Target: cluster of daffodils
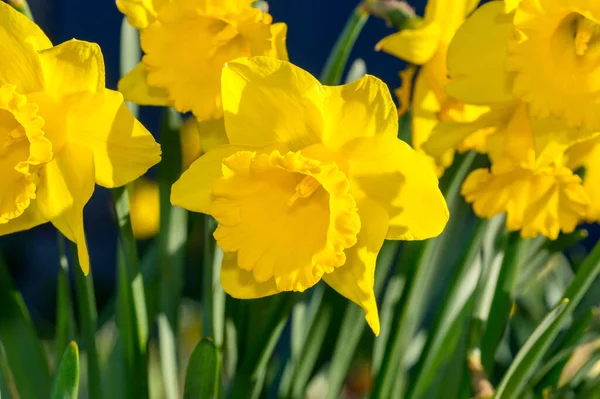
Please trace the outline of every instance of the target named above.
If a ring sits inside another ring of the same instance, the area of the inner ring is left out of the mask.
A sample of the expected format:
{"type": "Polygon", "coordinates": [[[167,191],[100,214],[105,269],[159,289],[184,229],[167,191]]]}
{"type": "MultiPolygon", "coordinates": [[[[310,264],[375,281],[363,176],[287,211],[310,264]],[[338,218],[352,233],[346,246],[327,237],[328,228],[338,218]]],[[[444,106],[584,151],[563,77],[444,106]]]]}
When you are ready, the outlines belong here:
{"type": "MultiPolygon", "coordinates": [[[[76,40],[54,47],[35,24],[0,1],[0,168],[4,176],[0,184],[0,234],[8,234],[49,221],[78,246],[81,265],[85,272],[90,268],[83,225],[83,209],[97,184],[110,188],[134,181],[160,160],[160,148],[151,135],[128,111],[123,98],[144,105],[166,105],[195,116],[182,133],[184,172],[172,188],[172,204],[213,216],[219,222],[214,236],[224,255],[220,278],[225,291],[236,298],[257,298],[285,291],[304,291],[322,280],[364,309],[367,321],[376,335],[379,331],[379,317],[373,288],[376,259],[384,240],[420,240],[440,235],[450,215],[429,159],[398,139],[398,113],[386,84],[371,75],[341,87],[325,87],[311,75],[287,61],[286,24],[272,24],[272,17],[246,0],[117,0],[117,6],[141,32],[142,62],[119,82],[119,93],[105,88],[103,58],[97,45],[76,40]]],[[[139,235],[151,235],[156,229],[157,219],[138,225],[139,235]]],[[[138,194],[157,200],[155,189],[140,180],[138,194]]]]}
{"type": "Polygon", "coordinates": [[[542,234],[554,240],[562,232],[572,232],[581,221],[600,221],[600,146],[600,3],[586,0],[533,0],[491,1],[471,12],[477,4],[473,1],[449,2],[430,0],[422,26],[387,37],[379,44],[382,49],[412,63],[422,65],[413,93],[413,137],[415,148],[426,153],[437,166],[440,174],[449,163],[454,151],[472,149],[489,155],[491,168],[474,170],[463,184],[462,193],[478,216],[488,218],[505,211],[507,217],[507,228],[512,231],[519,230],[524,238],[542,234]]]}

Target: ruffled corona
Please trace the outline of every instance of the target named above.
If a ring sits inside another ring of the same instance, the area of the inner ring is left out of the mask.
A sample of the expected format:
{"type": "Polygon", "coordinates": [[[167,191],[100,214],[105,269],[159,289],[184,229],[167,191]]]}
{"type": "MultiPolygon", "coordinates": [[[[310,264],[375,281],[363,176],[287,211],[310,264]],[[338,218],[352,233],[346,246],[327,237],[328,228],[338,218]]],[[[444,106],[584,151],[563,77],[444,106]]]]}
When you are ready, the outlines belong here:
{"type": "Polygon", "coordinates": [[[317,283],[321,278],[346,262],[344,250],[356,244],[360,223],[355,200],[349,193],[349,181],[335,163],[324,163],[306,158],[298,153],[289,152],[283,155],[276,150],[268,154],[258,154],[243,150],[223,160],[223,176],[215,181],[212,188],[213,200],[211,213],[219,223],[214,235],[220,247],[227,252],[237,252],[238,266],[245,270],[252,271],[257,282],[263,283],[273,278],[280,291],[303,291],[317,283]]]}
{"type": "Polygon", "coordinates": [[[530,104],[530,111],[534,117],[543,118],[551,115],[564,118],[570,127],[578,128],[582,127],[591,131],[600,131],[600,3],[587,0],[560,1],[556,0],[522,0],[517,8],[513,19],[517,37],[509,47],[507,65],[509,71],[515,73],[514,90],[515,95],[530,104]]]}
{"type": "Polygon", "coordinates": [[[52,143],[46,138],[42,128],[44,121],[37,113],[38,109],[37,105],[28,101],[26,96],[17,93],[15,85],[5,84],[0,87],[0,173],[2,177],[0,184],[0,223],[5,223],[21,215],[29,205],[31,200],[35,199],[36,193],[37,172],[41,166],[52,159],[52,143]]]}
{"type": "Polygon", "coordinates": [[[505,211],[507,215],[507,227],[509,231],[521,231],[522,237],[532,237],[541,234],[551,239],[556,239],[561,231],[567,233],[573,232],[578,223],[583,219],[590,201],[582,186],[580,177],[573,174],[571,170],[563,166],[553,165],[536,170],[532,165],[520,164],[505,160],[493,166],[491,170],[479,169],[472,172],[465,181],[462,187],[462,193],[468,203],[473,203],[473,209],[479,217],[490,218],[505,211]]]}

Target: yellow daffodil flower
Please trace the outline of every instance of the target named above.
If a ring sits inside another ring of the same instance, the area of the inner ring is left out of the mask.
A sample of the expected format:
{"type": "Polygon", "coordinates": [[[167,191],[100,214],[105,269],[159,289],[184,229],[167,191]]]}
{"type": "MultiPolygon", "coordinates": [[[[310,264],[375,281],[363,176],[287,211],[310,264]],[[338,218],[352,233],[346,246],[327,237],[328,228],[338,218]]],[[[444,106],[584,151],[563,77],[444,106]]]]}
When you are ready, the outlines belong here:
{"type": "Polygon", "coordinates": [[[237,298],[258,298],[286,291],[304,291],[322,279],[337,291],[363,308],[368,322],[375,334],[379,334],[379,318],[373,289],[375,261],[384,239],[420,240],[439,235],[448,220],[448,211],[434,172],[423,155],[416,152],[397,138],[397,112],[387,87],[378,79],[368,75],[357,81],[343,86],[331,87],[321,85],[312,75],[287,62],[268,57],[239,58],[227,64],[222,75],[223,103],[228,144],[214,148],[196,160],[173,186],[171,203],[190,210],[212,215],[219,223],[214,236],[225,253],[221,271],[221,282],[226,292],[237,298]]]}
{"type": "Polygon", "coordinates": [[[555,240],[561,231],[568,233],[572,232],[580,221],[585,217],[590,201],[581,183],[581,178],[575,174],[559,160],[549,163],[540,163],[535,151],[534,135],[525,106],[520,106],[512,115],[509,124],[489,138],[493,143],[494,151],[490,153],[492,164],[491,170],[479,169],[472,172],[463,183],[462,192],[467,202],[472,203],[475,213],[480,217],[490,218],[502,212],[507,213],[507,227],[509,231],[521,231],[522,237],[533,237],[540,234],[555,240]]]}
{"type": "MultiPolygon", "coordinates": [[[[434,128],[439,121],[449,121],[470,122],[476,119],[488,109],[485,107],[467,104],[446,94],[444,88],[448,82],[446,63],[447,50],[452,38],[467,16],[478,4],[479,0],[464,0],[453,2],[438,0],[429,0],[422,25],[412,29],[406,29],[384,38],[376,47],[412,64],[422,65],[415,82],[412,105],[412,144],[416,150],[421,151],[423,145],[431,135],[434,128]]],[[[452,162],[454,153],[453,149],[449,149],[431,158],[439,177],[452,162]]],[[[480,145],[485,136],[485,130],[478,133],[476,137],[461,142],[461,151],[480,145]]],[[[403,86],[399,91],[404,99],[400,102],[406,102],[407,92],[412,82],[412,76],[402,78],[403,86]]]]}
{"type": "Polygon", "coordinates": [[[202,120],[222,117],[220,77],[222,67],[227,61],[244,56],[265,55],[287,59],[285,42],[287,27],[282,23],[272,24],[271,15],[251,7],[251,0],[117,0],[117,6],[128,18],[129,22],[141,31],[141,46],[145,54],[141,63],[123,77],[119,84],[119,89],[127,99],[141,105],[169,105],[181,112],[192,111],[195,116],[202,120]]]}
{"type": "Polygon", "coordinates": [[[125,184],[135,179],[160,160],[160,148],[151,135],[129,112],[120,93],[105,89],[104,63],[100,49],[96,44],[73,40],[54,47],[37,25],[4,3],[0,2],[0,143],[0,172],[2,176],[0,195],[0,235],[28,229],[50,221],[70,240],[77,243],[79,259],[84,273],[90,268],[83,223],[83,208],[93,193],[95,183],[108,188],[125,184]]]}
{"type": "Polygon", "coordinates": [[[576,144],[567,151],[565,155],[567,162],[567,166],[574,171],[581,167],[585,167],[583,182],[583,186],[590,200],[589,206],[586,212],[585,220],[589,222],[600,222],[600,138],[597,137],[590,140],[576,144]]]}
{"type": "Polygon", "coordinates": [[[451,81],[446,88],[448,94],[471,104],[490,105],[518,101],[524,101],[529,107],[529,114],[532,119],[554,118],[562,123],[574,141],[580,141],[591,137],[600,130],[600,67],[597,49],[599,35],[600,3],[583,0],[566,1],[548,0],[523,0],[519,2],[509,2],[510,6],[497,1],[490,2],[477,9],[455,35],[448,53],[448,68],[451,81]],[[515,11],[506,14],[506,9],[515,11]]]}
{"type": "Polygon", "coordinates": [[[130,216],[132,228],[134,236],[137,240],[146,240],[151,238],[158,233],[160,224],[160,201],[158,184],[154,181],[141,177],[134,182],[130,200],[130,216]]]}

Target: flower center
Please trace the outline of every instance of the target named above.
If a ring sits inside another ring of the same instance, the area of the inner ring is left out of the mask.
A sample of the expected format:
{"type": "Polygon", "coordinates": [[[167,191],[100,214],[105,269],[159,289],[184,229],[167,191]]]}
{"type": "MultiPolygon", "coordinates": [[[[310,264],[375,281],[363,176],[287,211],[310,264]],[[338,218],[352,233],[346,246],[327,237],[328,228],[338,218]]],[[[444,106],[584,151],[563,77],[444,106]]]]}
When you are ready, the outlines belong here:
{"type": "Polygon", "coordinates": [[[317,161],[292,152],[283,155],[276,150],[268,154],[241,151],[223,160],[223,176],[215,181],[212,188],[213,201],[210,212],[219,223],[214,235],[220,247],[226,252],[237,252],[238,267],[252,272],[257,282],[265,282],[273,278],[280,291],[302,291],[317,283],[325,273],[329,273],[346,262],[344,250],[355,244],[360,225],[354,198],[350,195],[348,179],[335,163],[317,161]]]}
{"type": "Polygon", "coordinates": [[[598,38],[599,29],[599,25],[591,20],[581,15],[577,15],[575,22],[576,26],[575,41],[575,53],[579,56],[584,56],[588,48],[590,43],[598,38]]]}
{"type": "Polygon", "coordinates": [[[305,176],[296,187],[293,195],[288,199],[287,203],[288,207],[292,207],[296,202],[300,198],[307,198],[311,196],[321,185],[314,177],[310,176],[305,176]]]}
{"type": "Polygon", "coordinates": [[[45,121],[37,114],[38,106],[28,101],[26,97],[16,92],[15,86],[6,84],[0,87],[0,177],[0,223],[5,223],[14,218],[20,216],[29,205],[31,199],[35,198],[37,172],[42,165],[52,159],[52,145],[42,130],[45,121]]]}

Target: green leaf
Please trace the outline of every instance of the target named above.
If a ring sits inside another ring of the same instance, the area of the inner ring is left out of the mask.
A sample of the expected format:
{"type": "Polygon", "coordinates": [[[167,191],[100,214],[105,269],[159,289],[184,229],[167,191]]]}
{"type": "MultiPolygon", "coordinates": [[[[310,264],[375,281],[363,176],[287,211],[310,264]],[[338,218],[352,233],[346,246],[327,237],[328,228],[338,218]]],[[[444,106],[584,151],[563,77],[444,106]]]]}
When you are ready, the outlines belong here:
{"type": "Polygon", "coordinates": [[[453,280],[450,288],[441,302],[441,306],[432,327],[423,353],[417,367],[416,376],[409,386],[408,398],[420,398],[438,376],[440,366],[452,356],[465,327],[465,322],[472,306],[471,300],[476,288],[481,271],[481,244],[488,225],[487,221],[478,220],[477,224],[470,237],[469,246],[465,251],[462,260],[453,280]]]}
{"type": "Polygon", "coordinates": [[[188,365],[185,382],[184,398],[189,399],[210,399],[219,397],[220,387],[220,359],[219,352],[213,341],[205,337],[197,344],[192,353],[188,365]]]}
{"type": "Polygon", "coordinates": [[[51,398],[54,399],[77,399],[79,386],[79,354],[77,345],[75,342],[71,342],[67,347],[58,368],[54,382],[51,398]]]}
{"type": "Polygon", "coordinates": [[[117,267],[118,271],[118,285],[116,314],[126,366],[125,370],[129,383],[127,387],[129,391],[128,396],[137,397],[146,397],[148,393],[147,358],[146,350],[148,338],[148,323],[144,285],[140,270],[136,241],[134,237],[130,218],[129,199],[129,192],[133,186],[114,188],[113,193],[116,213],[120,230],[119,238],[117,267]]]}
{"type": "Polygon", "coordinates": [[[536,371],[542,358],[546,355],[552,343],[560,331],[600,273],[600,243],[599,241],[577,271],[575,278],[566,290],[562,301],[542,322],[532,334],[518,353],[498,388],[496,399],[511,398],[519,398],[531,377],[536,371]]]}
{"type": "Polygon", "coordinates": [[[320,81],[326,85],[339,85],[351,51],[355,42],[368,19],[369,15],[362,7],[358,6],[348,20],[345,26],[327,60],[324,68],[321,74],[320,81]]]}
{"type": "Polygon", "coordinates": [[[166,108],[160,137],[163,154],[162,160],[158,167],[158,179],[160,202],[160,227],[157,244],[158,248],[158,260],[160,267],[160,286],[159,290],[160,300],[159,312],[160,346],[163,379],[168,399],[174,399],[179,398],[177,342],[178,309],[180,305],[183,281],[185,247],[187,240],[187,213],[185,209],[174,206],[170,203],[171,188],[181,173],[181,152],[179,132],[182,122],[181,116],[174,109],[166,108]]]}
{"type": "Polygon", "coordinates": [[[495,399],[507,399],[518,398],[530,375],[535,372],[535,369],[543,356],[547,345],[549,345],[548,338],[552,336],[548,333],[557,328],[562,321],[561,317],[569,310],[568,304],[568,300],[564,300],[555,307],[542,321],[534,331],[517,354],[499,385],[496,392],[495,399]]]}
{"type": "Polygon", "coordinates": [[[57,238],[59,250],[59,258],[60,267],[58,275],[56,318],[56,353],[55,358],[58,359],[64,354],[69,342],[75,334],[75,324],[71,298],[71,291],[69,282],[68,261],[66,255],[64,237],[57,231],[57,238]]]}
{"type": "Polygon", "coordinates": [[[516,296],[516,289],[518,281],[519,270],[526,255],[526,248],[528,241],[521,239],[520,232],[514,232],[509,234],[506,242],[503,261],[500,269],[488,318],[484,334],[481,345],[482,363],[488,375],[492,373],[496,351],[503,337],[507,324],[512,306],[516,296]]]}
{"type": "MultiPolygon", "coordinates": [[[[12,380],[21,398],[43,398],[48,396],[51,386],[51,378],[48,363],[41,343],[37,335],[21,295],[14,286],[9,272],[3,259],[0,256],[0,342],[4,350],[7,365],[12,375],[12,380]]],[[[10,375],[4,378],[10,380],[10,375]]]]}
{"type": "Polygon", "coordinates": [[[81,269],[77,254],[77,248],[74,243],[70,243],[73,255],[72,257],[76,283],[76,289],[78,300],[79,318],[81,325],[84,346],[87,357],[88,390],[90,399],[99,399],[103,397],[102,393],[103,387],[102,388],[99,360],[97,351],[95,338],[97,329],[97,313],[96,302],[93,283],[92,270],[86,277],[81,269]]]}

